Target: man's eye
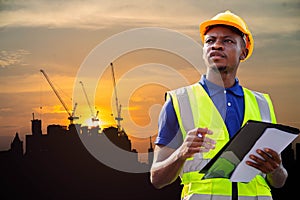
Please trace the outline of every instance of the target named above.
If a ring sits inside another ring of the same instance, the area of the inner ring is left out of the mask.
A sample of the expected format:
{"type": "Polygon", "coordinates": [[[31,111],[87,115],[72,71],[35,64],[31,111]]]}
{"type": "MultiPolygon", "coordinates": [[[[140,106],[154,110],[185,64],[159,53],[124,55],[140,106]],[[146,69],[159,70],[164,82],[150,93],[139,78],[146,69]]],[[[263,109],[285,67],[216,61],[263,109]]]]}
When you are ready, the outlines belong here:
{"type": "Polygon", "coordinates": [[[224,40],[225,43],[234,43],[234,41],[229,39],[224,40]]]}
{"type": "Polygon", "coordinates": [[[212,39],[208,39],[204,42],[209,44],[213,42],[213,40],[212,39]]]}

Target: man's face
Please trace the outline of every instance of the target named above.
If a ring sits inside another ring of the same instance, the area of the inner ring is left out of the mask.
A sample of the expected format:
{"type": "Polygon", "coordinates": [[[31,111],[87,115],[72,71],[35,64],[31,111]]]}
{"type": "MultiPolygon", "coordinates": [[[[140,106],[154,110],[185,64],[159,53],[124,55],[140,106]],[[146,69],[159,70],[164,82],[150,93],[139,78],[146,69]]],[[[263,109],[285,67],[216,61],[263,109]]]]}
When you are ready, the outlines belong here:
{"type": "Polygon", "coordinates": [[[233,70],[236,70],[239,64],[240,59],[244,59],[246,50],[243,41],[242,37],[230,29],[226,27],[222,26],[216,26],[211,29],[206,33],[204,41],[203,52],[203,58],[207,66],[209,67],[218,69],[220,71],[225,71],[229,72],[233,70]]]}

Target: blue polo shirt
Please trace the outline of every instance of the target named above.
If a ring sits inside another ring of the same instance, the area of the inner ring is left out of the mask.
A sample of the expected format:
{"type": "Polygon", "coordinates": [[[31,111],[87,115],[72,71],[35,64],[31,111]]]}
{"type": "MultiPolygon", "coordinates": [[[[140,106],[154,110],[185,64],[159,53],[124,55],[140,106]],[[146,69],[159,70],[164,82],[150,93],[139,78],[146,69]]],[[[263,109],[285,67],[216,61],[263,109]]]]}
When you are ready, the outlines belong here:
{"type": "MultiPolygon", "coordinates": [[[[235,134],[240,128],[243,122],[244,114],[244,95],[242,87],[240,86],[237,77],[235,80],[235,84],[229,88],[225,88],[217,85],[207,80],[205,75],[203,75],[199,82],[203,87],[208,94],[211,99],[225,122],[227,128],[231,138],[235,135],[235,134]]],[[[171,99],[168,99],[164,104],[160,113],[158,124],[158,135],[156,139],[155,144],[159,144],[168,146],[172,148],[177,148],[183,143],[182,134],[176,134],[179,130],[179,125],[171,99]]]]}

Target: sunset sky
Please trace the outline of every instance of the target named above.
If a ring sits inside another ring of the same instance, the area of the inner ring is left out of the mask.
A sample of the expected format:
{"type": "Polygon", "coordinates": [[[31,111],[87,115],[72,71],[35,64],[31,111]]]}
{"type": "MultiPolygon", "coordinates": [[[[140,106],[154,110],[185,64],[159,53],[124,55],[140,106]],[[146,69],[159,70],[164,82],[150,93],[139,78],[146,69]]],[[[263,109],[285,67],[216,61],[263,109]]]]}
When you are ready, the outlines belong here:
{"type": "MultiPolygon", "coordinates": [[[[242,85],[251,89],[271,94],[274,105],[278,122],[300,128],[300,92],[299,88],[300,84],[300,58],[299,54],[300,44],[300,0],[255,0],[251,1],[229,0],[213,0],[209,1],[193,0],[166,0],[162,1],[154,0],[90,0],[52,1],[40,0],[12,1],[0,1],[0,150],[7,150],[13,137],[17,131],[25,142],[24,135],[30,133],[32,114],[37,118],[42,120],[43,133],[46,133],[47,124],[55,124],[68,125],[68,115],[41,73],[39,69],[44,69],[71,111],[74,103],[71,99],[74,91],[74,85],[78,84],[78,72],[84,61],[93,49],[102,42],[117,34],[130,29],[149,27],[160,27],[176,31],[189,37],[201,45],[199,34],[199,24],[220,12],[230,10],[244,18],[253,34],[255,43],[254,51],[250,59],[240,65],[238,77],[242,85]]],[[[164,101],[164,94],[167,90],[198,81],[201,74],[189,63],[183,59],[169,52],[148,49],[127,53],[112,61],[114,64],[117,83],[123,82],[118,87],[119,100],[123,107],[124,119],[121,124],[128,134],[132,136],[133,147],[145,152],[149,147],[149,137],[157,134],[157,120],[160,108],[164,101]],[[131,122],[140,127],[141,132],[135,132],[131,122]],[[151,78],[157,81],[150,82],[151,78]]],[[[85,85],[89,98],[96,100],[92,103],[94,111],[98,110],[101,126],[115,125],[114,117],[116,116],[111,69],[109,65],[99,80],[96,91],[90,91],[89,85],[85,85]]],[[[84,99],[78,105],[75,115],[80,116],[79,123],[83,123],[92,115],[84,99]]],[[[110,47],[117,50],[122,44],[110,47]]],[[[203,64],[198,68],[205,69],[203,64]]],[[[199,51],[199,59],[203,56],[199,51]]]]}

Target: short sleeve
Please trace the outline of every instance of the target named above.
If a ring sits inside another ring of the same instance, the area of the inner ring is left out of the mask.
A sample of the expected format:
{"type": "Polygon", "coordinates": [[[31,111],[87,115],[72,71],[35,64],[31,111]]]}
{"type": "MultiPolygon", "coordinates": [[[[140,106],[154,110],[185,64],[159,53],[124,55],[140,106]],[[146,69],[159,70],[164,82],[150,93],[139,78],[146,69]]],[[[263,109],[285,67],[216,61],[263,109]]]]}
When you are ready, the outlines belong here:
{"type": "Polygon", "coordinates": [[[182,137],[181,131],[180,131],[178,122],[172,102],[172,101],[169,97],[164,104],[160,113],[158,123],[158,135],[156,139],[155,144],[158,144],[168,146],[168,147],[176,149],[177,148],[181,145],[183,140],[182,137]]]}

